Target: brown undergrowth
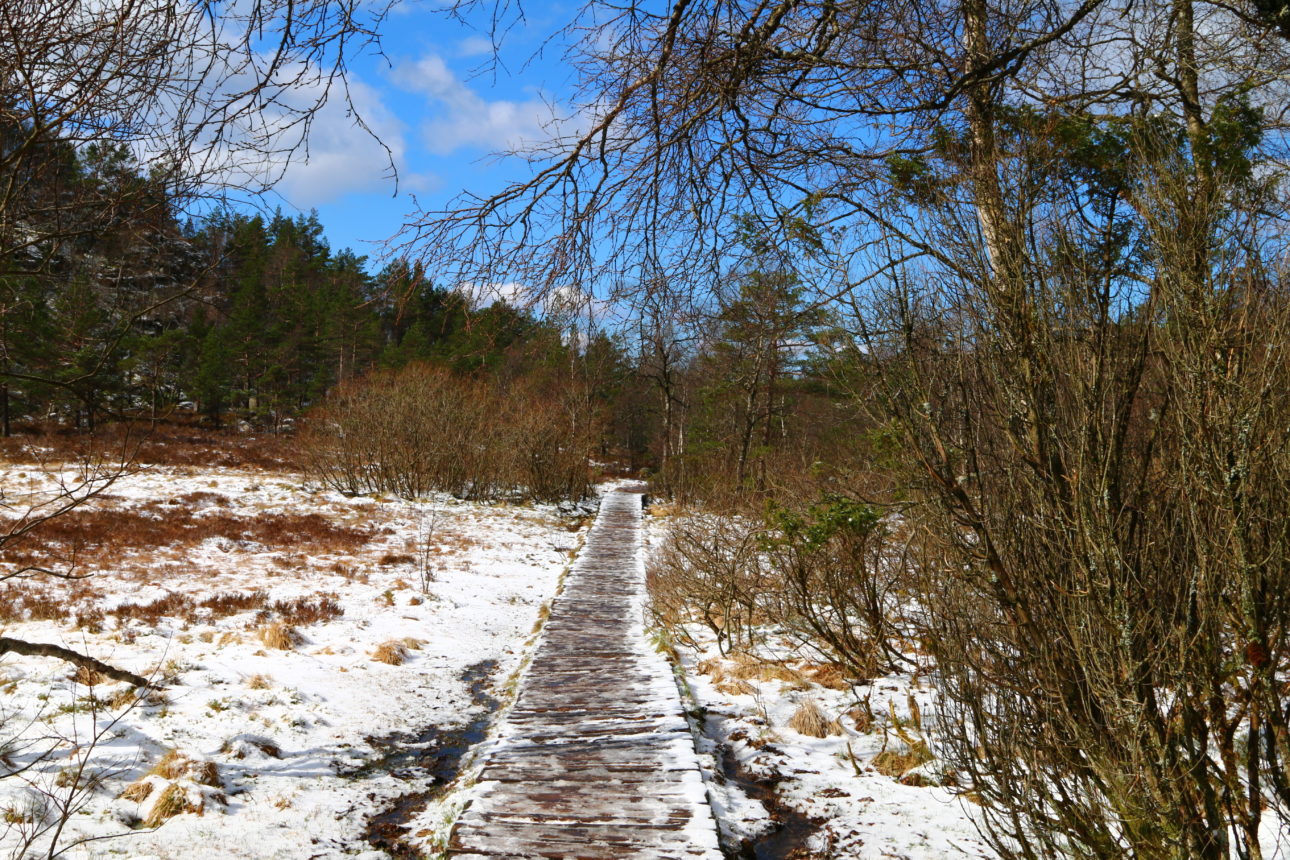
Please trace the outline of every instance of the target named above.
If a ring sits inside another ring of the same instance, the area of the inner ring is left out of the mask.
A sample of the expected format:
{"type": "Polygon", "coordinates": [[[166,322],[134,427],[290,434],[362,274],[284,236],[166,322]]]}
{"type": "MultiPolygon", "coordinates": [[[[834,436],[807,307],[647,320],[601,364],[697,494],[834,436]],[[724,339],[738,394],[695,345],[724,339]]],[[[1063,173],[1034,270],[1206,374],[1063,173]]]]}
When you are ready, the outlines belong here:
{"type": "Polygon", "coordinates": [[[24,584],[10,584],[0,588],[0,623],[33,620],[75,621],[78,628],[94,631],[101,628],[106,618],[115,618],[120,628],[133,620],[150,627],[165,619],[194,623],[211,622],[244,612],[256,611],[252,624],[260,626],[278,623],[291,627],[307,626],[339,618],[344,612],[334,594],[324,594],[270,602],[266,592],[259,590],[248,592],[221,592],[201,600],[176,591],[146,603],[126,602],[106,610],[90,605],[99,595],[90,589],[79,589],[77,593],[60,595],[57,600],[49,589],[24,584]]]}
{"type": "Polygon", "coordinates": [[[52,424],[17,424],[14,435],[0,440],[0,455],[12,462],[39,461],[77,461],[89,456],[104,454],[112,456],[125,451],[135,464],[275,470],[296,468],[297,455],[294,442],[290,437],[244,434],[230,428],[214,429],[181,419],[166,421],[111,425],[92,434],[71,431],[52,424]]]}
{"type": "Polygon", "coordinates": [[[370,529],[338,524],[320,514],[267,513],[245,518],[219,510],[201,514],[184,505],[167,500],[129,509],[77,510],[49,521],[39,529],[5,546],[0,561],[18,565],[62,564],[69,558],[82,558],[91,553],[96,566],[103,567],[116,563],[132,553],[163,548],[186,549],[209,539],[253,542],[267,548],[314,552],[350,552],[366,544],[374,535],[370,529]]]}

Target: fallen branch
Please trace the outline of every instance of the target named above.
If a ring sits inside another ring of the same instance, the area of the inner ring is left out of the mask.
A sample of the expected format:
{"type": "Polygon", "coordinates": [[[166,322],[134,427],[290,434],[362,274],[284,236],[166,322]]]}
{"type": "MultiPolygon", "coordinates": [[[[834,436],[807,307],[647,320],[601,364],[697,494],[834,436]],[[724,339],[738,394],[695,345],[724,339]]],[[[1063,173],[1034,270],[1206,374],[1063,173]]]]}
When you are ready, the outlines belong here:
{"type": "Polygon", "coordinates": [[[46,643],[35,643],[7,637],[0,637],[0,655],[11,653],[27,656],[37,656],[54,657],[95,671],[110,679],[128,683],[138,687],[151,687],[149,680],[134,673],[113,667],[96,659],[64,647],[46,643]]]}

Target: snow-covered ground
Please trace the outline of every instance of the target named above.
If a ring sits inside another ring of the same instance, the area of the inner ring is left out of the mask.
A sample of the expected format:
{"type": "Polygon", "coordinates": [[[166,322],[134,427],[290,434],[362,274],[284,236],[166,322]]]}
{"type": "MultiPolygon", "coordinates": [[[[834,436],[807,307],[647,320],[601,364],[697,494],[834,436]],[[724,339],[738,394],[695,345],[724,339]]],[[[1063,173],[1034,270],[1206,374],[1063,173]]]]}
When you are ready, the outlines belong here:
{"type": "MultiPolygon", "coordinates": [[[[89,837],[120,836],[82,844],[63,856],[156,858],[385,856],[362,841],[364,822],[393,798],[423,788],[425,775],[361,769],[379,753],[381,736],[465,723],[478,713],[462,675],[483,663],[499,685],[515,670],[541,610],[581,540],[580,525],[549,507],[465,504],[441,497],[422,505],[309,490],[295,473],[158,466],[123,479],[83,509],[50,524],[59,542],[13,547],[35,563],[66,561],[75,546],[76,571],[93,575],[73,583],[41,578],[0,583],[0,635],[63,645],[164,683],[160,691],[138,700],[127,685],[99,679],[52,658],[8,655],[0,660],[0,738],[18,737],[25,745],[0,750],[7,765],[34,764],[31,770],[0,781],[1,857],[9,855],[39,818],[33,802],[42,795],[74,806],[58,842],[67,847],[89,837]],[[164,806],[188,810],[147,828],[164,806]],[[433,579],[422,589],[422,570],[433,579]]],[[[47,491],[47,478],[28,463],[0,464],[6,503],[22,507],[25,495],[47,491]]]]}
{"type": "MultiPolygon", "coordinates": [[[[993,857],[972,825],[965,799],[938,783],[946,781],[934,757],[933,692],[926,680],[908,674],[884,676],[859,684],[836,670],[777,644],[773,631],[767,631],[767,645],[755,655],[719,654],[712,636],[696,625],[686,631],[699,648],[678,644],[674,647],[699,723],[709,792],[730,847],[744,842],[748,851],[759,837],[770,837],[756,856],[929,859],[993,857]],[[818,712],[817,737],[793,728],[794,717],[811,702],[818,712]],[[757,784],[781,809],[771,810],[739,781],[757,784]]],[[[650,544],[660,546],[667,531],[666,519],[654,518],[650,530],[650,544]]]]}

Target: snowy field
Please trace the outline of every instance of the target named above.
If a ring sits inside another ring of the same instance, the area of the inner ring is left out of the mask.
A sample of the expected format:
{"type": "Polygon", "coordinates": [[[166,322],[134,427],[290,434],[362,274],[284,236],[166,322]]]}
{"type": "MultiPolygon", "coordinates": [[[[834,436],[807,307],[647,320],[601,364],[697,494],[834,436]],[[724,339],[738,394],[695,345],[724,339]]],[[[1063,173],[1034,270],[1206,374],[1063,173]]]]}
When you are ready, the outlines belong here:
{"type": "MultiPolygon", "coordinates": [[[[22,579],[0,583],[0,635],[68,647],[155,680],[160,689],[141,698],[128,687],[51,658],[8,655],[0,659],[0,727],[5,765],[31,769],[0,781],[4,831],[0,857],[14,855],[26,834],[57,817],[41,803],[69,806],[59,843],[68,856],[141,858],[386,856],[362,841],[365,822],[394,798],[426,787],[426,774],[364,767],[383,752],[382,736],[464,724],[480,714],[465,681],[473,667],[499,688],[516,668],[538,618],[581,539],[582,521],[563,517],[552,507],[466,504],[442,497],[422,505],[309,490],[301,476],[285,471],[153,465],[121,480],[88,505],[48,524],[33,540],[10,547],[5,561],[56,567],[74,557],[80,580],[22,579]]],[[[50,490],[48,476],[26,463],[0,464],[6,503],[18,507],[50,490]]]]}
{"type": "MultiPolygon", "coordinates": [[[[767,643],[756,655],[719,653],[712,636],[696,624],[686,630],[698,647],[674,644],[694,711],[700,712],[701,750],[709,792],[729,846],[744,845],[745,856],[923,860],[992,857],[970,821],[966,801],[942,784],[948,780],[935,758],[933,691],[927,681],[907,674],[881,677],[859,684],[833,667],[795,651],[768,630],[767,643]]],[[[654,518],[648,533],[652,548],[660,546],[667,532],[667,519],[654,518]]]]}

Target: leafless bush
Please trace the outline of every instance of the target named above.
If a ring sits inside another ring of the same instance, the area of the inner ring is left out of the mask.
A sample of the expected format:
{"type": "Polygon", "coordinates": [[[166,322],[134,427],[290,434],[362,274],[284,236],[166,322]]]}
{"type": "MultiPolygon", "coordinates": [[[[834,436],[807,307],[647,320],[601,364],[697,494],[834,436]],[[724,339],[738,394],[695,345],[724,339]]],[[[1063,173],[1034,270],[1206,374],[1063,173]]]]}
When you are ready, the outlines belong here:
{"type": "Polygon", "coordinates": [[[877,508],[839,496],[830,496],[801,510],[773,506],[768,517],[770,530],[760,539],[770,565],[775,572],[786,611],[781,614],[785,625],[800,632],[803,640],[851,670],[858,677],[872,677],[880,671],[895,671],[908,661],[903,648],[908,628],[905,613],[911,582],[900,542],[877,508]]]}
{"type": "Polygon", "coordinates": [[[983,827],[1004,857],[1258,857],[1269,813],[1285,821],[1290,807],[1290,733],[1283,686],[1290,663],[1290,526],[1285,515],[1290,456],[1285,428],[1290,417],[1290,307],[1284,281],[1251,240],[1261,229],[1217,191],[1196,196],[1197,181],[1157,163],[1141,190],[1149,290],[1107,274],[1094,289],[1090,272],[1062,253],[1089,238],[1058,234],[1050,257],[1008,279],[946,280],[892,290],[885,330],[902,332],[899,348],[874,341],[870,364],[887,382],[888,401],[908,433],[910,475],[922,473],[926,642],[936,658],[942,706],[940,753],[972,782],[983,827]]]}
{"type": "Polygon", "coordinates": [[[694,513],[677,518],[649,567],[649,586],[654,612],[661,623],[675,629],[686,623],[699,623],[712,632],[721,651],[754,649],[769,628],[794,637],[803,648],[819,654],[856,677],[871,677],[881,670],[893,670],[907,662],[904,647],[912,630],[904,608],[912,584],[900,542],[875,508],[840,497],[827,497],[816,504],[771,508],[765,515],[694,513]]]}
{"type": "Polygon", "coordinates": [[[566,391],[552,391],[521,383],[507,385],[460,378],[445,371],[422,366],[412,366],[394,373],[383,373],[341,388],[313,418],[302,442],[309,471],[320,483],[348,494],[383,492],[414,499],[432,492],[446,492],[462,498],[485,499],[516,495],[543,500],[583,497],[588,493],[591,475],[588,461],[594,437],[589,411],[578,409],[578,399],[566,391]]]}
{"type": "Polygon", "coordinates": [[[770,576],[760,552],[760,522],[745,518],[695,514],[676,518],[664,544],[651,560],[648,572],[648,584],[653,613],[661,624],[684,635],[684,623],[699,623],[715,635],[720,652],[752,649],[757,643],[758,623],[765,620],[765,598],[770,590],[770,576]]]}

